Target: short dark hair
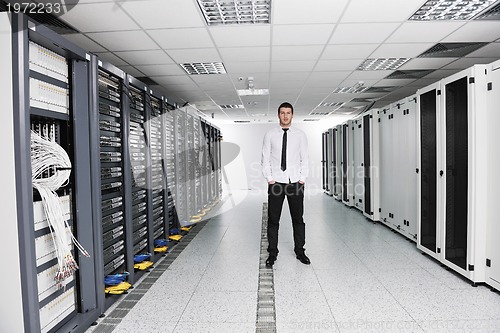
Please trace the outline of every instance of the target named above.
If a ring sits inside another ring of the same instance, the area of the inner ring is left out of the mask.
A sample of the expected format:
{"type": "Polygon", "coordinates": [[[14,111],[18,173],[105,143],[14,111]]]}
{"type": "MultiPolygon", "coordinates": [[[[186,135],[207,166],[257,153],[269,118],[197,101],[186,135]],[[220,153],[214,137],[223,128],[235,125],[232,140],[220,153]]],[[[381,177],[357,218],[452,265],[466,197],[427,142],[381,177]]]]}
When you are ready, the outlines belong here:
{"type": "Polygon", "coordinates": [[[280,109],[283,108],[290,108],[292,112],[293,115],[294,110],[292,104],[291,104],[288,102],[283,102],[278,108],[278,114],[280,113],[280,109]]]}

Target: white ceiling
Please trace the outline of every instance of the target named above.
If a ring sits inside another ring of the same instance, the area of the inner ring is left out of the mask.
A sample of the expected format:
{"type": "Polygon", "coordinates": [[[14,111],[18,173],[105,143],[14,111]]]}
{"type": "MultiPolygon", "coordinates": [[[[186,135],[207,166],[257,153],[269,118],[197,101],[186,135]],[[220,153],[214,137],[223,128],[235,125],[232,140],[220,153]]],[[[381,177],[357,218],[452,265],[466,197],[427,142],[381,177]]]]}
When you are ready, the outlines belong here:
{"type": "Polygon", "coordinates": [[[169,101],[182,105],[187,102],[214,119],[231,121],[276,119],[276,109],[281,102],[288,101],[295,105],[295,119],[319,119],[323,116],[309,115],[312,111],[326,113],[335,109],[318,105],[322,103],[344,102],[344,107],[326,116],[330,117],[356,111],[365,104],[349,102],[354,98],[364,98],[376,101],[375,107],[381,107],[412,94],[419,88],[478,63],[489,63],[500,58],[500,21],[444,21],[418,22],[407,20],[426,0],[272,0],[271,24],[218,26],[208,26],[195,0],[80,0],[76,6],[60,18],[82,33],[65,35],[68,39],[136,77],[148,77],[158,83],[154,88],[163,92],[169,101]],[[412,58],[398,70],[431,70],[428,75],[420,79],[385,79],[393,70],[373,71],[360,71],[355,69],[367,58],[412,58]],[[484,42],[489,44],[461,58],[416,58],[437,43],[484,42]],[[228,74],[187,75],[178,64],[187,62],[223,62],[228,74]],[[390,92],[350,94],[336,94],[331,92],[336,88],[353,86],[361,80],[366,87],[391,87],[390,92]],[[268,96],[238,96],[236,89],[247,89],[247,77],[254,77],[255,88],[266,88],[271,92],[268,96]],[[223,109],[219,105],[243,104],[246,109],[223,109]]]}

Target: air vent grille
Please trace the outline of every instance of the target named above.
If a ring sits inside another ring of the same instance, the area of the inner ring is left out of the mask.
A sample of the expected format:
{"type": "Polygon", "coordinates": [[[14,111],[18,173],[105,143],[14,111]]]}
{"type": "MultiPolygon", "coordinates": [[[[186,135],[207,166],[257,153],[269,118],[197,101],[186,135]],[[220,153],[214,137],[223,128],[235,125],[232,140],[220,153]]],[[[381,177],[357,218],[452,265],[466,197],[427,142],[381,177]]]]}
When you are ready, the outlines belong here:
{"type": "Polygon", "coordinates": [[[488,43],[482,43],[478,42],[476,43],[439,43],[435,45],[429,49],[418,56],[419,58],[426,57],[462,57],[486,45],[488,43]]]}
{"type": "Polygon", "coordinates": [[[190,75],[198,75],[219,74],[225,74],[226,70],[222,62],[214,62],[212,63],[184,63],[179,65],[190,75]]]}
{"type": "Polygon", "coordinates": [[[395,71],[386,77],[384,78],[387,79],[418,79],[423,77],[433,72],[433,70],[407,70],[401,71],[397,70],[399,71],[395,71]]]}
{"type": "Polygon", "coordinates": [[[500,3],[498,3],[491,8],[486,11],[474,19],[478,20],[500,20],[500,3]]]}

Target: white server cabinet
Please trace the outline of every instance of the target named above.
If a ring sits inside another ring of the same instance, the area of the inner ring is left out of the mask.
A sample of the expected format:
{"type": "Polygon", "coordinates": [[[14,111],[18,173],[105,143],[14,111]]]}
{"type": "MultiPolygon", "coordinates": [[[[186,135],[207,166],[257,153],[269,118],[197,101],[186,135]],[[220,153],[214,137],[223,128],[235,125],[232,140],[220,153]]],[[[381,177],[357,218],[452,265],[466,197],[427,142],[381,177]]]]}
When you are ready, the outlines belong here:
{"type": "Polygon", "coordinates": [[[440,107],[441,83],[437,82],[417,91],[417,161],[417,223],[418,227],[417,238],[417,248],[436,259],[440,260],[441,254],[441,245],[437,243],[441,238],[442,229],[438,223],[438,219],[440,215],[438,211],[437,198],[440,196],[437,184],[438,178],[438,149],[437,142],[442,140],[437,138],[440,134],[439,129],[439,121],[441,112],[440,107]]]}
{"type": "Polygon", "coordinates": [[[334,184],[333,197],[337,200],[342,200],[342,125],[337,125],[334,129],[334,137],[333,135],[334,141],[333,146],[334,150],[333,172],[334,170],[334,184]]]}
{"type": "Polygon", "coordinates": [[[377,110],[371,110],[366,112],[362,115],[363,127],[363,143],[362,147],[363,155],[363,160],[364,176],[363,180],[364,190],[364,194],[363,203],[364,201],[363,213],[366,217],[374,221],[379,221],[380,217],[379,211],[380,203],[379,174],[380,170],[379,163],[379,138],[378,115],[377,110]]]}
{"type": "Polygon", "coordinates": [[[410,96],[390,105],[379,112],[380,150],[380,220],[393,229],[412,240],[416,240],[417,236],[416,193],[417,188],[416,169],[416,143],[415,136],[416,126],[415,122],[416,116],[416,110],[415,96],[410,96]]]}
{"type": "Polygon", "coordinates": [[[342,150],[342,200],[346,206],[353,206],[353,165],[354,161],[353,156],[353,129],[352,120],[350,120],[342,124],[342,146],[341,144],[342,150]]]}
{"type": "Polygon", "coordinates": [[[497,144],[500,140],[500,131],[498,131],[498,125],[500,122],[500,113],[496,110],[500,105],[500,95],[498,92],[500,85],[500,60],[492,64],[488,76],[487,96],[488,110],[488,121],[487,125],[488,143],[488,151],[492,152],[487,155],[487,176],[488,180],[487,189],[487,203],[486,260],[486,283],[500,291],[500,242],[498,242],[498,235],[500,235],[500,224],[498,218],[498,198],[500,198],[500,178],[498,172],[498,167],[500,164],[500,154],[493,152],[497,144]]]}
{"type": "Polygon", "coordinates": [[[335,170],[334,163],[336,157],[335,154],[335,137],[334,129],[330,128],[327,132],[327,179],[328,189],[326,193],[331,196],[333,196],[335,189],[336,184],[335,183],[335,170]]]}
{"type": "Polygon", "coordinates": [[[353,182],[353,206],[360,210],[364,212],[365,183],[364,185],[365,174],[364,172],[363,151],[363,124],[362,117],[357,117],[352,120],[352,133],[353,163],[352,162],[353,170],[352,176],[353,182]]]}
{"type": "Polygon", "coordinates": [[[379,142],[380,152],[379,156],[380,174],[380,208],[379,210],[381,222],[391,226],[392,214],[391,210],[393,199],[394,188],[395,182],[393,178],[394,176],[392,169],[393,165],[393,155],[394,155],[392,142],[393,142],[393,119],[390,107],[386,107],[378,111],[379,119],[378,118],[379,135],[379,142]]]}
{"type": "Polygon", "coordinates": [[[322,158],[321,162],[322,166],[322,187],[325,192],[329,191],[328,190],[328,186],[327,181],[328,183],[327,170],[327,136],[328,132],[326,131],[322,133],[322,158]]]}
{"type": "MultiPolygon", "coordinates": [[[[417,246],[429,252],[444,264],[475,283],[485,282],[486,258],[486,208],[488,183],[487,172],[488,150],[488,138],[486,130],[488,126],[487,91],[487,65],[476,65],[440,81],[440,87],[436,93],[439,106],[436,115],[436,165],[434,177],[436,177],[436,220],[437,228],[435,246],[433,250],[433,240],[429,240],[431,235],[427,235],[426,243],[422,243],[424,237],[419,237],[421,243],[417,246]]],[[[424,209],[428,203],[419,205],[421,210],[420,214],[419,229],[432,229],[424,218],[424,209]]],[[[426,89],[418,91],[419,98],[420,118],[425,112],[425,97],[426,89]]],[[[425,146],[420,144],[420,170],[432,169],[425,164],[425,146]]],[[[421,141],[424,134],[422,123],[419,128],[421,141]]],[[[422,173],[419,180],[422,182],[427,173],[422,173]]],[[[429,94],[428,103],[432,109],[432,101],[429,94]]],[[[420,194],[424,195],[424,191],[421,184],[420,194]]],[[[433,190],[426,189],[430,194],[433,190]]]]}

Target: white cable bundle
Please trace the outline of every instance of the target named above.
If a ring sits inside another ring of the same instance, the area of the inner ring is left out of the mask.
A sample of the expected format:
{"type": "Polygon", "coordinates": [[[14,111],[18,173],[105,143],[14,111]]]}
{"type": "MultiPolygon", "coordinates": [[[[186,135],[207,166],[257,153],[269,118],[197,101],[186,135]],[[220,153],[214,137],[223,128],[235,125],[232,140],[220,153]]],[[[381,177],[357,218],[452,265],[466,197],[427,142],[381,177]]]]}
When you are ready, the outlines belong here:
{"type": "Polygon", "coordinates": [[[79,268],[72,254],[68,238],[68,234],[76,247],[80,250],[82,254],[88,257],[89,255],[74,236],[67,222],[63,217],[64,216],[59,199],[55,191],[67,184],[71,171],[71,163],[69,157],[63,148],[55,142],[50,141],[40,136],[32,130],[31,135],[31,147],[32,179],[33,187],[37,189],[42,199],[44,209],[50,228],[57,256],[59,268],[55,278],[59,285],[62,286],[62,282],[73,274],[79,268]],[[49,177],[44,177],[47,173],[49,177]]]}

